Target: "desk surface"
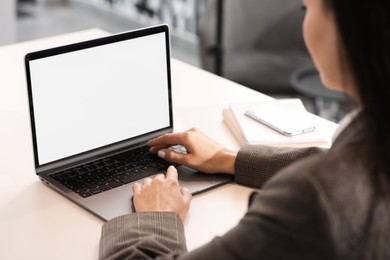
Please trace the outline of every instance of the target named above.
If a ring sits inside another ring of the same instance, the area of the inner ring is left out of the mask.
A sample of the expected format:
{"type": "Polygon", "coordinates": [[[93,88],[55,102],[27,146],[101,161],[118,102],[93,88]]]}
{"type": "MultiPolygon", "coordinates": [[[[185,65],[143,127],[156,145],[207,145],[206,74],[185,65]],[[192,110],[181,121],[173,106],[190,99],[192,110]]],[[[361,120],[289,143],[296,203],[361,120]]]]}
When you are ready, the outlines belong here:
{"type": "MultiPolygon", "coordinates": [[[[108,35],[98,28],[84,31],[1,47],[0,48],[0,159],[0,229],[2,233],[0,241],[0,259],[97,259],[100,233],[103,222],[65,198],[40,183],[34,172],[33,154],[28,115],[27,92],[23,56],[28,52],[108,35]]],[[[175,131],[185,130],[196,126],[229,149],[238,149],[239,145],[222,121],[221,110],[232,102],[251,102],[265,100],[271,98],[194,67],[172,59],[172,81],[175,131]]],[[[190,212],[184,223],[186,231],[188,250],[193,249],[207,242],[217,235],[222,235],[236,224],[246,211],[247,201],[251,189],[234,184],[229,184],[193,197],[190,212]]]]}

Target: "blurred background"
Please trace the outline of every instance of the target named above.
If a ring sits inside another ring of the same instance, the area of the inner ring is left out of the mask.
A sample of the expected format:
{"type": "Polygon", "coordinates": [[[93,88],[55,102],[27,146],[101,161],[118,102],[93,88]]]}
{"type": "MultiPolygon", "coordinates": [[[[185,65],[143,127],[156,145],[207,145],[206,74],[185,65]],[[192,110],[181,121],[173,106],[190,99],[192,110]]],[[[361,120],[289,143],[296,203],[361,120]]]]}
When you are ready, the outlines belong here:
{"type": "Polygon", "coordinates": [[[3,45],[92,28],[99,28],[114,33],[162,23],[170,24],[171,31],[172,57],[209,71],[276,98],[287,98],[296,97],[301,98],[308,110],[330,120],[337,122],[355,106],[347,97],[340,93],[328,90],[320,82],[318,73],[312,63],[304,44],[301,29],[304,16],[301,0],[127,0],[0,0],[0,46],[3,45]]]}

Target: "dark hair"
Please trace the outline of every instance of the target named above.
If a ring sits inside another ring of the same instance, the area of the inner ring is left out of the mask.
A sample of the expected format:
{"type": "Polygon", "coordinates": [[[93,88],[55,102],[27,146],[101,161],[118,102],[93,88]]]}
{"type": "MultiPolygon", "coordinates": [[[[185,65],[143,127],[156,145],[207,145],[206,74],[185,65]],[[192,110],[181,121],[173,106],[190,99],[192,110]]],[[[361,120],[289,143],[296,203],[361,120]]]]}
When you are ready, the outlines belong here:
{"type": "Polygon", "coordinates": [[[390,1],[376,0],[324,0],[324,2],[334,13],[344,49],[347,57],[347,61],[352,71],[363,111],[363,117],[367,124],[367,131],[366,136],[370,140],[368,149],[369,159],[374,165],[376,174],[384,174],[389,182],[390,180],[390,1]]]}

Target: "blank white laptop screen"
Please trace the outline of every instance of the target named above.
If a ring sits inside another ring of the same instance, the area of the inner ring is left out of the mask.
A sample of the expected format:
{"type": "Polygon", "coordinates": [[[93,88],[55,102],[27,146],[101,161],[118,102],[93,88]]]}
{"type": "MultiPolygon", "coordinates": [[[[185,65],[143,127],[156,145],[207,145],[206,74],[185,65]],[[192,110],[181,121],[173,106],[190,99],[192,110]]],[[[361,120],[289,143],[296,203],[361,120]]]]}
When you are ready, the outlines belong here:
{"type": "Polygon", "coordinates": [[[38,161],[40,165],[48,163],[153,131],[165,128],[170,126],[169,100],[167,72],[166,41],[164,32],[151,35],[118,42],[30,61],[30,68],[36,137],[38,154],[38,161]]]}

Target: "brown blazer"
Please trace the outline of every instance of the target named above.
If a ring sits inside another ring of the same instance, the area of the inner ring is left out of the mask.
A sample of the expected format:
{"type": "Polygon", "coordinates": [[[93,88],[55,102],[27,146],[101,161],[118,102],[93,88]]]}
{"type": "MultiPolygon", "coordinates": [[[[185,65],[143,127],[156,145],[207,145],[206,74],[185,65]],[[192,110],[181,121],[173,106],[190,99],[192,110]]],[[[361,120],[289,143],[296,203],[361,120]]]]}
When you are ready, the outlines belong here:
{"type": "Polygon", "coordinates": [[[187,252],[183,225],[175,213],[160,212],[152,213],[137,213],[119,217],[103,224],[100,246],[100,259],[149,259],[153,258],[166,259],[300,259],[390,259],[390,198],[378,196],[370,177],[370,164],[367,160],[363,125],[356,118],[339,136],[329,152],[318,148],[277,148],[262,146],[247,146],[240,150],[235,163],[236,172],[235,179],[237,183],[262,188],[261,192],[252,197],[248,211],[238,225],[222,237],[217,237],[207,244],[191,252],[187,252]]]}

